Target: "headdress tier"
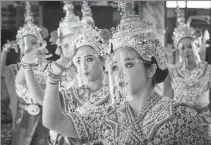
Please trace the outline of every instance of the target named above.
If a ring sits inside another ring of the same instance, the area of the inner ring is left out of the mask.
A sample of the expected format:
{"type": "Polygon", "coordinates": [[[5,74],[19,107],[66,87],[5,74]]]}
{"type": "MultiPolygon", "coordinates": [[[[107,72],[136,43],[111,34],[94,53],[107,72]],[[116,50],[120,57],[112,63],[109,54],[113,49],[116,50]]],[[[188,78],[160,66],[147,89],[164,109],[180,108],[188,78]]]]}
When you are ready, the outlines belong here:
{"type": "Polygon", "coordinates": [[[172,38],[174,43],[174,47],[177,48],[178,48],[178,44],[181,39],[184,38],[192,38],[194,41],[196,38],[196,32],[194,28],[190,27],[186,24],[185,25],[185,20],[184,13],[179,7],[178,2],[177,5],[176,11],[177,21],[177,26],[174,30],[172,38]]]}
{"type": "Polygon", "coordinates": [[[61,39],[68,35],[73,35],[78,32],[81,27],[81,25],[79,17],[74,14],[74,6],[71,1],[63,1],[64,4],[63,9],[65,13],[64,19],[63,17],[61,21],[60,21],[58,29],[52,32],[51,35],[50,41],[55,44],[60,44],[61,39]]]}
{"type": "Polygon", "coordinates": [[[119,48],[124,46],[131,47],[136,50],[143,59],[147,61],[152,61],[153,56],[156,60],[159,68],[162,70],[166,69],[167,65],[167,62],[162,44],[156,36],[153,30],[153,26],[152,22],[144,21],[143,17],[141,17],[137,15],[135,15],[134,10],[134,2],[119,2],[119,9],[120,7],[122,14],[121,12],[122,17],[120,22],[118,26],[114,29],[112,30],[113,34],[111,41],[112,42],[114,51],[119,48]]]}
{"type": "Polygon", "coordinates": [[[96,50],[99,55],[103,55],[104,53],[104,48],[101,42],[100,32],[102,32],[97,28],[95,27],[95,23],[93,18],[90,6],[89,6],[87,1],[83,1],[82,8],[82,17],[81,21],[82,27],[81,31],[75,35],[72,43],[72,47],[73,47],[77,49],[80,47],[87,45],[92,47],[96,50]]]}
{"type": "MultiPolygon", "coordinates": [[[[17,31],[17,33],[16,37],[17,41],[21,40],[23,37],[30,34],[36,36],[39,42],[40,40],[40,43],[43,39],[43,37],[48,37],[48,31],[44,31],[36,25],[34,23],[33,13],[31,11],[31,6],[29,2],[30,1],[26,1],[25,12],[25,23],[23,27],[19,27],[21,28],[17,31]],[[44,32],[46,33],[44,34],[43,32],[44,32]]],[[[43,30],[46,30],[45,27],[43,30]]]]}

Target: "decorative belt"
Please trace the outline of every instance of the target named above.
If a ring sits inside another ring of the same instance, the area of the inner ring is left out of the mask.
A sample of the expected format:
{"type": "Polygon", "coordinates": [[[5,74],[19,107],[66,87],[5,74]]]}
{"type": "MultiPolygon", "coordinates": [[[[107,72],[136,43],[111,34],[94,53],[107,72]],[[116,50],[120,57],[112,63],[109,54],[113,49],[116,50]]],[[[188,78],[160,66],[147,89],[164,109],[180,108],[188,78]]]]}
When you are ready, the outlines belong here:
{"type": "Polygon", "coordinates": [[[38,105],[34,104],[28,104],[30,105],[26,104],[22,104],[20,102],[18,106],[20,106],[18,107],[28,112],[29,114],[34,116],[39,114],[40,110],[40,107],[38,105]]]}

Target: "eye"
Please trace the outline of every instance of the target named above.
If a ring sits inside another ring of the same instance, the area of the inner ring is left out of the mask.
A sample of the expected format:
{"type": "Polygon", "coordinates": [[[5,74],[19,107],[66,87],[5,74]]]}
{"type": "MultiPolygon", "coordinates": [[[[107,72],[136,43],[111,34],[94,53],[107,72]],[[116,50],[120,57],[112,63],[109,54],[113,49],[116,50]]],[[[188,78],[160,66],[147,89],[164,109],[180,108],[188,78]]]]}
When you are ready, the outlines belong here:
{"type": "Polygon", "coordinates": [[[192,45],[188,45],[188,48],[191,49],[192,49],[192,45]]]}
{"type": "Polygon", "coordinates": [[[36,41],[32,41],[31,44],[33,45],[37,45],[37,42],[36,41]]]}
{"type": "Polygon", "coordinates": [[[118,66],[114,65],[113,67],[112,65],[112,71],[117,71],[118,70],[118,66]]]}
{"type": "Polygon", "coordinates": [[[77,59],[76,62],[78,64],[80,64],[80,59],[77,59]]]}
{"type": "Polygon", "coordinates": [[[66,48],[69,48],[69,46],[70,45],[66,44],[65,43],[64,48],[68,49],[66,48]]]}
{"type": "Polygon", "coordinates": [[[125,66],[126,68],[130,68],[134,66],[134,64],[130,62],[131,63],[126,63],[125,66]]]}
{"type": "Polygon", "coordinates": [[[186,47],[182,46],[182,50],[186,49],[184,48],[186,47]]]}
{"type": "Polygon", "coordinates": [[[85,60],[88,62],[92,62],[93,60],[93,58],[91,57],[89,57],[85,60]]]}

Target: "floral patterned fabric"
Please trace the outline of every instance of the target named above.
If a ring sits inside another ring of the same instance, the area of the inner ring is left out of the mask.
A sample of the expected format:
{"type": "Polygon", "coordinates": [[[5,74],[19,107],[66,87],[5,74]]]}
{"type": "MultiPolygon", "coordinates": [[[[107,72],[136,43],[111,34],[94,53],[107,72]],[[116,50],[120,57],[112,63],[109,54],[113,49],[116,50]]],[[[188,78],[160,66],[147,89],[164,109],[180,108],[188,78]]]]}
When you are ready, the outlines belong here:
{"type": "Polygon", "coordinates": [[[198,106],[198,103],[199,99],[205,91],[206,92],[211,86],[211,67],[208,63],[204,62],[200,62],[192,71],[190,71],[185,67],[183,63],[180,63],[174,66],[169,66],[169,70],[171,79],[171,84],[172,88],[174,91],[174,100],[186,103],[187,104],[194,107],[194,106],[198,106]]]}
{"type": "MultiPolygon", "coordinates": [[[[16,85],[16,92],[19,98],[19,104],[18,111],[16,119],[16,129],[15,127],[12,143],[12,145],[46,145],[47,143],[47,138],[49,130],[44,127],[40,118],[42,113],[42,109],[35,100],[32,99],[32,95],[25,86],[17,84],[16,85]],[[33,104],[34,104],[38,105],[41,110],[40,111],[38,115],[30,115],[28,112],[27,108],[33,104]]],[[[45,86],[46,80],[46,71],[45,71],[49,62],[50,61],[45,61],[42,65],[37,67],[34,69],[34,73],[38,81],[41,86],[45,86]]]]}
{"type": "Polygon", "coordinates": [[[211,129],[211,114],[209,109],[208,108],[209,101],[207,101],[207,104],[201,104],[200,99],[204,94],[203,93],[207,91],[211,86],[211,65],[210,65],[206,62],[201,62],[197,64],[197,65],[192,71],[188,70],[183,63],[178,64],[174,66],[170,66],[169,69],[171,80],[171,84],[172,88],[174,91],[174,97],[173,99],[177,101],[182,102],[189,105],[197,110],[198,114],[197,116],[200,120],[201,124],[202,125],[211,129]]]}
{"type": "Polygon", "coordinates": [[[204,127],[200,126],[196,117],[196,111],[188,107],[184,104],[170,100],[168,97],[162,97],[158,95],[155,95],[136,117],[134,115],[130,106],[128,102],[125,102],[124,105],[117,106],[103,107],[99,107],[92,110],[85,114],[81,114],[81,113],[77,111],[73,113],[66,114],[70,117],[74,125],[81,143],[88,142],[93,142],[99,140],[103,142],[107,145],[155,145],[160,144],[165,145],[178,145],[182,144],[193,145],[206,145],[211,144],[211,139],[207,135],[204,127]]]}
{"type": "MultiPolygon", "coordinates": [[[[63,77],[62,81],[63,81],[60,85],[60,93],[62,94],[62,98],[64,106],[64,112],[75,112],[76,110],[79,111],[84,114],[89,110],[94,108],[97,106],[107,106],[109,103],[110,102],[109,97],[109,90],[108,85],[105,85],[95,92],[92,92],[87,89],[82,88],[78,88],[77,83],[77,79],[72,79],[72,81],[75,81],[68,84],[67,81],[63,80],[66,79],[63,77]]],[[[51,138],[50,140],[51,144],[56,143],[56,145],[62,145],[64,141],[64,137],[63,137],[52,131],[50,133],[51,138]]],[[[74,139],[69,138],[67,139],[66,137],[66,142],[69,142],[69,144],[75,144],[75,143],[74,139]]],[[[102,143],[95,143],[95,145],[99,145],[102,143]]]]}
{"type": "Polygon", "coordinates": [[[64,101],[65,109],[66,112],[73,112],[76,110],[84,111],[91,108],[97,106],[102,105],[104,106],[109,104],[109,90],[108,85],[105,85],[95,92],[92,92],[87,89],[81,88],[76,87],[74,86],[68,89],[60,89],[60,91],[62,95],[64,101]]]}

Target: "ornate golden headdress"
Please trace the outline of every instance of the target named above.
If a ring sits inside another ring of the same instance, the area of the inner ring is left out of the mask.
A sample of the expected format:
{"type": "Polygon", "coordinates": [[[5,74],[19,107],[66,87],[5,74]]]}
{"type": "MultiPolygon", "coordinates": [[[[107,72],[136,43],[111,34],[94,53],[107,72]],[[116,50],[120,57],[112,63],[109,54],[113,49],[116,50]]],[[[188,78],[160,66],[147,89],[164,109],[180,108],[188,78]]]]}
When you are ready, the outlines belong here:
{"type": "Polygon", "coordinates": [[[73,36],[76,33],[78,33],[78,31],[81,27],[81,25],[79,17],[77,17],[74,13],[74,6],[71,1],[63,1],[64,4],[63,9],[65,13],[65,17],[60,21],[58,29],[52,32],[51,31],[51,36],[50,40],[51,42],[56,44],[60,44],[61,39],[68,35],[72,34],[73,36]]]}
{"type": "Polygon", "coordinates": [[[134,48],[144,60],[149,61],[151,61],[152,57],[156,59],[158,66],[161,70],[163,70],[167,68],[167,59],[166,59],[164,50],[162,44],[156,36],[153,30],[153,25],[151,22],[143,21],[145,20],[141,17],[137,15],[135,15],[134,8],[134,2],[119,2],[119,8],[121,8],[121,15],[122,17],[120,23],[116,28],[112,30],[113,35],[111,41],[110,39],[110,43],[112,43],[114,51],[120,47],[122,47],[126,46],[134,48]]]}
{"type": "Polygon", "coordinates": [[[30,1],[26,1],[25,12],[25,23],[23,27],[20,27],[20,28],[17,32],[16,38],[18,42],[22,42],[18,40],[22,40],[23,37],[27,35],[31,34],[37,37],[37,38],[39,42],[43,41],[44,36],[45,38],[48,37],[48,33],[47,29],[44,28],[44,29],[39,28],[38,26],[34,24],[33,12],[32,14],[31,10],[31,6],[29,2],[30,1]]]}
{"type": "Polygon", "coordinates": [[[76,48],[76,49],[82,46],[88,45],[92,47],[96,50],[99,55],[103,55],[104,53],[104,48],[101,42],[101,38],[100,35],[101,31],[97,28],[95,27],[95,23],[93,18],[92,15],[91,8],[89,6],[87,1],[83,1],[82,8],[82,17],[81,22],[82,28],[80,32],[81,33],[76,33],[73,39],[72,45],[71,48],[76,48]]]}
{"type": "Polygon", "coordinates": [[[177,48],[179,41],[183,38],[184,38],[188,37],[193,39],[194,41],[196,38],[196,32],[194,28],[190,27],[186,24],[185,23],[184,13],[179,7],[178,3],[177,2],[177,7],[176,11],[177,17],[177,26],[174,30],[172,38],[174,43],[174,46],[177,50],[178,46],[177,48]]]}

